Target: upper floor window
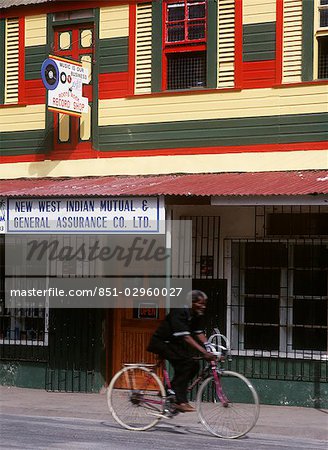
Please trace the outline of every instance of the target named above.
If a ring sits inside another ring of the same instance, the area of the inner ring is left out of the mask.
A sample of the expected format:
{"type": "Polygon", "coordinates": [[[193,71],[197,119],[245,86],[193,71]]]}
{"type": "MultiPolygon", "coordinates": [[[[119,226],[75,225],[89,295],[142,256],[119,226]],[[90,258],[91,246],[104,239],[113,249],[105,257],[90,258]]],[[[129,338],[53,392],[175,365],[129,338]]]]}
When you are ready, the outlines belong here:
{"type": "Polygon", "coordinates": [[[164,89],[173,90],[196,88],[206,87],[206,77],[207,57],[206,53],[207,41],[207,0],[167,0],[164,4],[164,54],[163,71],[164,89]]]}
{"type": "Polygon", "coordinates": [[[206,0],[183,0],[181,1],[168,2],[166,6],[166,43],[174,44],[172,43],[181,44],[202,41],[206,40],[206,0]]]}
{"type": "Polygon", "coordinates": [[[318,49],[318,79],[324,79],[328,78],[328,0],[320,0],[319,5],[319,27],[317,31],[318,49]]]}

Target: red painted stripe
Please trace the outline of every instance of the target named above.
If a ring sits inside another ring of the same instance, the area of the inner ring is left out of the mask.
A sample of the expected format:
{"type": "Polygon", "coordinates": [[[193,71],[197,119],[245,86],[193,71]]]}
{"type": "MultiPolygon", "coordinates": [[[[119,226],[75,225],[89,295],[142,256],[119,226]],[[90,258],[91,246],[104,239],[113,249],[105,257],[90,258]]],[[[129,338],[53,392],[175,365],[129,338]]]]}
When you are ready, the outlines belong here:
{"type": "Polygon", "coordinates": [[[136,52],[135,48],[136,44],[136,4],[131,4],[129,7],[129,49],[128,72],[128,91],[130,95],[134,95],[135,73],[135,60],[136,52]]]}
{"type": "MultiPolygon", "coordinates": [[[[77,148],[73,152],[70,150],[59,152],[54,152],[50,155],[47,155],[47,159],[58,160],[71,160],[90,158],[136,157],[153,156],[184,155],[211,154],[253,153],[280,152],[328,150],[328,141],[321,142],[313,142],[282,144],[263,144],[248,146],[234,146],[228,147],[224,146],[212,147],[190,148],[159,149],[122,151],[112,152],[99,151],[92,149],[90,143],[79,143],[77,148]]],[[[40,155],[23,155],[19,156],[0,156],[0,163],[8,163],[40,160],[40,155]]]]}
{"type": "Polygon", "coordinates": [[[283,0],[277,0],[276,5],[276,75],[275,80],[277,84],[282,83],[282,70],[283,48],[283,10],[284,4],[283,0]]]}
{"type": "MultiPolygon", "coordinates": [[[[97,8],[111,6],[117,6],[121,5],[132,4],[136,2],[136,0],[92,0],[83,2],[83,6],[81,9],[81,1],[68,1],[66,0],[60,4],[56,3],[50,3],[30,5],[23,5],[18,7],[2,9],[0,13],[0,18],[15,17],[22,17],[28,14],[34,13],[32,15],[44,14],[56,12],[69,11],[84,9],[97,8]]],[[[138,0],[138,3],[143,3],[149,2],[149,0],[138,0]]]]}
{"type": "Polygon", "coordinates": [[[243,72],[242,74],[243,64],[242,58],[243,50],[243,22],[242,13],[243,5],[242,0],[235,0],[235,88],[243,88],[243,72]]]}
{"type": "Polygon", "coordinates": [[[130,79],[128,72],[116,72],[118,73],[99,74],[99,100],[115,98],[121,98],[125,97],[130,94],[130,87],[129,83],[130,79]]]}
{"type": "Polygon", "coordinates": [[[46,100],[46,90],[41,79],[37,79],[33,80],[26,80],[25,83],[25,90],[26,94],[25,101],[26,99],[26,104],[30,105],[39,104],[45,104],[46,100]]]}
{"type": "Polygon", "coordinates": [[[257,88],[270,87],[274,85],[276,81],[276,60],[268,60],[266,61],[244,62],[243,65],[243,88],[257,88]]]}

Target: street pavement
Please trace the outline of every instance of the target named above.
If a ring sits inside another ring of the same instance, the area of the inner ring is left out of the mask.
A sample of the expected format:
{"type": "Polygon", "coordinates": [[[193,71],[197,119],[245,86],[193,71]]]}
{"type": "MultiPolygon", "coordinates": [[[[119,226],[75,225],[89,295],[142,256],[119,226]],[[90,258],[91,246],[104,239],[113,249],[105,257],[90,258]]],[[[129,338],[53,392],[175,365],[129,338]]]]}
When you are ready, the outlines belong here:
{"type": "Polygon", "coordinates": [[[108,411],[105,392],[98,394],[68,393],[56,393],[33,389],[0,386],[1,440],[0,447],[5,449],[9,448],[24,449],[54,449],[74,448],[85,449],[131,449],[135,450],[171,448],[196,448],[203,447],[207,449],[217,448],[246,449],[262,448],[267,449],[328,449],[328,410],[294,407],[261,405],[260,415],[256,425],[247,437],[231,441],[215,438],[206,431],[198,421],[196,413],[179,414],[173,419],[160,421],[156,428],[146,432],[128,432],[114,422],[108,411]],[[72,432],[75,437],[72,442],[72,432]]]}

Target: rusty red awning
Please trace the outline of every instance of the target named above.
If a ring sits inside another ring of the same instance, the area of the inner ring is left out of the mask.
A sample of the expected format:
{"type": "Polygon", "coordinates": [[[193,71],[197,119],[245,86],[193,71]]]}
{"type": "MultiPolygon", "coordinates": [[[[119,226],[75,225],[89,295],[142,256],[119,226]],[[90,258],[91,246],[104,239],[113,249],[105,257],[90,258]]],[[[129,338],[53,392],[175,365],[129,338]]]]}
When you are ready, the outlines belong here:
{"type": "Polygon", "coordinates": [[[144,196],[165,195],[188,196],[252,196],[287,195],[328,194],[328,170],[326,171],[309,171],[229,173],[193,174],[177,174],[150,176],[117,176],[57,178],[25,178],[0,180],[0,197],[41,197],[122,196],[144,196]]]}

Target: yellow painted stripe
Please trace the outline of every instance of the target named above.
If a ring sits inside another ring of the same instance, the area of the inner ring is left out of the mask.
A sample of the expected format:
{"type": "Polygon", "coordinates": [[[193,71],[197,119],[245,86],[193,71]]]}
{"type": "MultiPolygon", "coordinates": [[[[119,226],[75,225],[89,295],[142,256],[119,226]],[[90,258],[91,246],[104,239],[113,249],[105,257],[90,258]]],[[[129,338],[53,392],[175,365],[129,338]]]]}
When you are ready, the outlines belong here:
{"type": "Polygon", "coordinates": [[[29,105],[27,106],[18,107],[10,108],[0,108],[0,132],[20,131],[41,129],[45,129],[45,105],[29,105]]]}
{"type": "MultiPolygon", "coordinates": [[[[243,24],[251,24],[267,22],[272,22],[276,20],[276,0],[239,0],[243,2],[243,24]]],[[[278,1],[284,1],[282,0],[277,0],[278,1]]]]}
{"type": "Polygon", "coordinates": [[[113,6],[100,8],[100,16],[99,35],[100,39],[121,37],[125,37],[129,35],[129,5],[121,5],[119,6],[113,6]]]}
{"type": "Polygon", "coordinates": [[[99,126],[112,125],[146,123],[153,123],[191,120],[220,119],[295,114],[306,114],[327,112],[327,87],[323,85],[304,86],[279,89],[252,89],[239,92],[218,92],[205,94],[164,96],[160,97],[126,98],[99,100],[99,126]]]}
{"type": "Polygon", "coordinates": [[[25,16],[25,46],[27,47],[31,46],[44,45],[46,44],[47,22],[47,17],[44,13],[44,15],[30,16],[25,16]]]}
{"type": "Polygon", "coordinates": [[[11,179],[25,177],[33,178],[42,177],[71,177],[94,176],[123,175],[151,175],[181,173],[198,173],[247,172],[303,170],[328,170],[328,150],[321,151],[297,151],[283,152],[225,154],[213,155],[164,156],[94,159],[50,161],[28,163],[0,164],[0,179],[11,179]]]}

